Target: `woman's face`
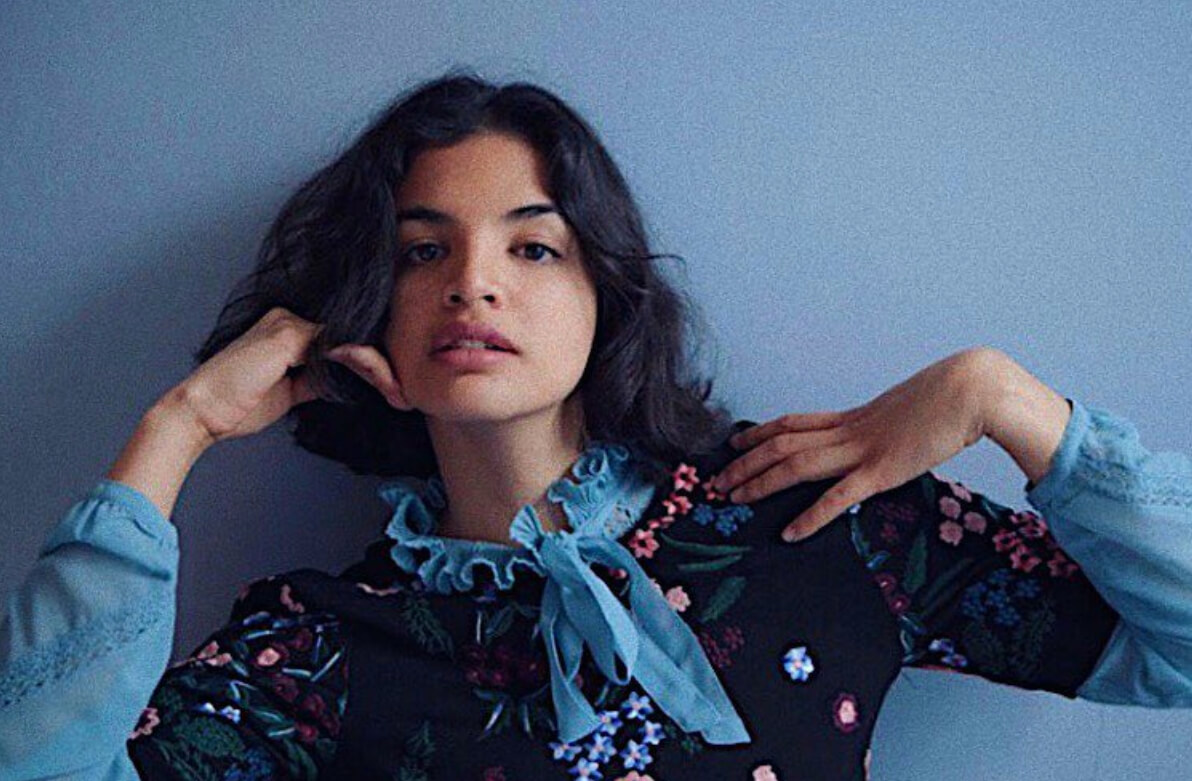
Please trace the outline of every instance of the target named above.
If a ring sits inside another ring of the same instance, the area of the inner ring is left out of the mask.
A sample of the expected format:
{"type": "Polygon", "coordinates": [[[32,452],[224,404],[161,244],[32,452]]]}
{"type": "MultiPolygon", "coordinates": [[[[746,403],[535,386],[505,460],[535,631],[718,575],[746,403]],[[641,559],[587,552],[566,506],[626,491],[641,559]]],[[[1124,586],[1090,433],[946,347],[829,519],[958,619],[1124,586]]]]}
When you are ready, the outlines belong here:
{"type": "MultiPolygon", "coordinates": [[[[596,323],[596,289],[586,270],[575,235],[559,213],[518,209],[537,204],[555,206],[546,192],[544,165],[534,148],[514,135],[481,132],[449,147],[423,150],[416,158],[396,196],[399,223],[398,250],[400,257],[385,340],[390,359],[408,401],[430,418],[460,422],[500,421],[556,411],[578,385],[592,348],[596,323]],[[514,345],[516,353],[488,353],[489,365],[460,367],[431,354],[437,331],[454,320],[494,327],[514,345]],[[442,218],[432,219],[427,211],[410,215],[416,209],[442,213],[442,218]]],[[[579,393],[568,403],[581,404],[579,393]]]]}

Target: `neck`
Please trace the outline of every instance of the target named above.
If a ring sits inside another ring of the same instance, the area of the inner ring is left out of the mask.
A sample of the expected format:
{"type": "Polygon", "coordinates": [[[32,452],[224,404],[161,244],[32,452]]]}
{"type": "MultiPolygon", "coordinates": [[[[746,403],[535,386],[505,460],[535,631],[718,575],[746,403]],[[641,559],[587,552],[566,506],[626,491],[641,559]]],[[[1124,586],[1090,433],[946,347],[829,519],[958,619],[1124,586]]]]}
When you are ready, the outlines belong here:
{"type": "Polygon", "coordinates": [[[546,491],[551,484],[568,473],[585,447],[582,413],[578,395],[546,414],[502,421],[464,422],[427,418],[428,429],[439,466],[447,499],[447,507],[436,523],[436,533],[448,537],[510,544],[509,527],[517,513],[527,504],[533,505],[546,530],[568,528],[562,508],[545,498],[546,491]]]}

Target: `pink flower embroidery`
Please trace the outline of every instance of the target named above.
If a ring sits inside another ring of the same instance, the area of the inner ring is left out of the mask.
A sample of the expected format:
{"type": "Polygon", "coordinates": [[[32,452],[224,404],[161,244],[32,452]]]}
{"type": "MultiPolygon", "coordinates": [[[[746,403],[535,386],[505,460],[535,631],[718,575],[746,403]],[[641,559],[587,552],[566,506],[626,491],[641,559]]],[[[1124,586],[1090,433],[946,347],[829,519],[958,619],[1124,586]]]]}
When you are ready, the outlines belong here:
{"type": "Polygon", "coordinates": [[[964,514],[963,524],[965,529],[977,534],[983,534],[987,527],[987,519],[980,513],[974,511],[970,511],[964,514]]]}
{"type": "Polygon", "coordinates": [[[770,764],[756,766],[752,773],[752,781],[780,781],[770,764]]]}
{"type": "Polygon", "coordinates": [[[1018,531],[1024,538],[1033,539],[1039,539],[1043,537],[1045,533],[1045,528],[1039,523],[1028,521],[1021,526],[1018,531]]]}
{"type": "Polygon", "coordinates": [[[835,726],[843,732],[848,733],[854,731],[859,723],[859,717],[857,701],[854,695],[846,693],[841,693],[835,702],[833,708],[833,717],[835,726]]]}
{"type": "Polygon", "coordinates": [[[635,769],[626,775],[618,777],[615,781],[653,781],[652,776],[639,774],[635,769]]]}
{"type": "Polygon", "coordinates": [[[685,515],[691,510],[692,504],[687,497],[677,494],[673,494],[662,502],[667,515],[685,515]]]}
{"type": "Polygon", "coordinates": [[[146,707],[141,713],[136,727],[129,735],[128,740],[132,740],[142,736],[147,736],[151,734],[154,727],[160,724],[160,719],[156,707],[146,707]]]}
{"type": "Polygon", "coordinates": [[[972,496],[969,490],[961,484],[950,479],[944,478],[944,482],[948,484],[950,489],[955,496],[967,502],[972,502],[972,496]]]}
{"type": "Polygon", "coordinates": [[[994,547],[997,552],[1005,552],[1017,548],[1021,546],[1021,541],[1015,532],[1008,529],[1002,529],[995,534],[993,538],[994,547]]]}
{"type": "Polygon", "coordinates": [[[653,530],[636,529],[629,543],[631,549],[635,557],[642,558],[652,558],[659,545],[654,536],[653,530]]]}
{"type": "Polygon", "coordinates": [[[940,540],[957,547],[963,536],[963,527],[953,521],[949,520],[940,524],[939,531],[940,540]]]}
{"type": "Polygon", "coordinates": [[[1012,551],[1010,557],[1012,564],[1012,568],[1021,570],[1024,572],[1029,572],[1042,562],[1040,559],[1024,546],[1012,551]]]}
{"type": "Polygon", "coordinates": [[[288,652],[282,647],[271,645],[259,651],[254,660],[254,664],[259,667],[270,667],[276,664],[285,662],[288,658],[288,652]]]}
{"type": "Polygon", "coordinates": [[[367,583],[359,582],[355,586],[366,593],[378,596],[384,596],[399,592],[400,588],[396,586],[381,589],[377,589],[367,583]]]}
{"type": "Polygon", "coordinates": [[[1052,577],[1062,577],[1067,579],[1071,578],[1073,574],[1079,570],[1079,566],[1067,558],[1061,551],[1057,550],[1054,556],[1048,563],[1048,568],[1052,577]]]}
{"type": "Polygon", "coordinates": [[[892,593],[897,585],[897,578],[894,574],[886,572],[879,572],[874,575],[874,579],[883,594],[888,596],[892,593]]]}
{"type": "Polygon", "coordinates": [[[212,640],[199,652],[195,659],[211,666],[222,666],[231,661],[231,657],[230,653],[217,653],[219,647],[217,641],[212,640]]]}
{"type": "Polygon", "coordinates": [[[305,607],[300,603],[293,600],[292,597],[291,586],[285,583],[280,590],[280,600],[284,606],[288,608],[291,612],[298,613],[305,613],[305,607]]]}
{"type": "Polygon", "coordinates": [[[677,585],[668,590],[665,594],[667,601],[671,608],[678,612],[683,612],[690,606],[691,600],[681,585],[677,585]]]}
{"type": "Polygon", "coordinates": [[[685,464],[680,464],[676,469],[673,475],[674,481],[674,488],[677,490],[685,490],[690,491],[698,481],[696,466],[685,464]]]}
{"type": "Polygon", "coordinates": [[[961,505],[955,498],[949,497],[941,497],[939,500],[939,508],[943,515],[951,519],[959,517],[961,509],[961,505]]]}

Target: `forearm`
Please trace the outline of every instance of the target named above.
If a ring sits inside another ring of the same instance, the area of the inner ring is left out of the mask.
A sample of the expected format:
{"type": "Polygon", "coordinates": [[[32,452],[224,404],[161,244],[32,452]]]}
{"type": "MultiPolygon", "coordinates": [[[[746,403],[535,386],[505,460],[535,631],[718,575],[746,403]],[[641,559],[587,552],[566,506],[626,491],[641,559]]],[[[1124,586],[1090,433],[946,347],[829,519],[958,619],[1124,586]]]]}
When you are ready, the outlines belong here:
{"type": "Polygon", "coordinates": [[[168,393],[146,413],[116,461],[105,476],[136,489],[149,498],[166,519],[170,518],[181,489],[193,465],[212,443],[210,436],[204,432],[187,409],[177,388],[168,393]]]}
{"type": "Polygon", "coordinates": [[[974,373],[974,391],[981,400],[978,408],[982,410],[983,432],[1011,456],[1032,484],[1038,483],[1048,472],[1071,414],[1071,408],[1066,398],[1042,382],[1004,353],[990,351],[981,370],[974,373]]]}

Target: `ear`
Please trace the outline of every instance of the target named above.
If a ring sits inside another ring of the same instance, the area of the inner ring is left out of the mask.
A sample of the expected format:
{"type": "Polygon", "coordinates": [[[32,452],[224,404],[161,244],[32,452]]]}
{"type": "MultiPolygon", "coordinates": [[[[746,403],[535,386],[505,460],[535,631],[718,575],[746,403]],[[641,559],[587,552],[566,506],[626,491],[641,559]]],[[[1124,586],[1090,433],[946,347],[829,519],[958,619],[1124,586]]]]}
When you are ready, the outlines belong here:
{"type": "Polygon", "coordinates": [[[394,408],[405,411],[416,409],[405,396],[400,382],[392,370],[389,361],[374,346],[348,343],[340,345],[328,352],[326,357],[346,366],[379,391],[394,408]]]}

